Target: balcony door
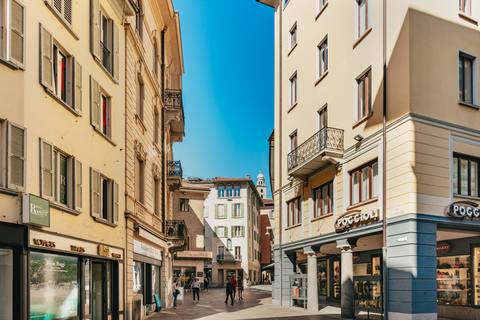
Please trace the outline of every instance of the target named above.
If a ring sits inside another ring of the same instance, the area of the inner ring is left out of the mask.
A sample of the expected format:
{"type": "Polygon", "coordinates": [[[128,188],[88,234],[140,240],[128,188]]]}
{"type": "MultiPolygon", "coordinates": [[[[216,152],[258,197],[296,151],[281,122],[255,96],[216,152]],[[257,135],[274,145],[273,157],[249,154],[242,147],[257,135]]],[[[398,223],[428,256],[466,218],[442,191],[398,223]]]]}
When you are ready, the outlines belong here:
{"type": "Polygon", "coordinates": [[[326,107],[324,108],[318,112],[319,126],[319,134],[317,148],[318,148],[317,152],[321,150],[327,146],[327,109],[326,107]]]}
{"type": "Polygon", "coordinates": [[[218,259],[216,260],[224,260],[224,255],[225,247],[223,246],[219,246],[218,249],[218,259]]]}

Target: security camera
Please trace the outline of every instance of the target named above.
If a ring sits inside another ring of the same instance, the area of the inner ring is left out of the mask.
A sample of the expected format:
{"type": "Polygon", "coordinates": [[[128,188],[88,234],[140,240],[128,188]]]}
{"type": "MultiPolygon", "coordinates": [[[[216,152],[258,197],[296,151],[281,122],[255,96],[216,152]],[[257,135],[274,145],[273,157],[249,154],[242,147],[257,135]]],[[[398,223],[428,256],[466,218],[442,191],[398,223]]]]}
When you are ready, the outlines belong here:
{"type": "Polygon", "coordinates": [[[270,235],[268,231],[265,233],[265,236],[269,236],[270,235]]]}

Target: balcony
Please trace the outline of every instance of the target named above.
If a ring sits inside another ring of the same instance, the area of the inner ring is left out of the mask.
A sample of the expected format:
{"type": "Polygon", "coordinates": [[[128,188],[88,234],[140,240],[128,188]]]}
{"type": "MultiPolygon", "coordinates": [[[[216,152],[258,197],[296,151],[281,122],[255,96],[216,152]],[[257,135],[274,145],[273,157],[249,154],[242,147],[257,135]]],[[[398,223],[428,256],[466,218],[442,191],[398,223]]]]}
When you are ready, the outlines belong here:
{"type": "Polygon", "coordinates": [[[185,133],[184,128],[184,122],[185,120],[184,115],[182,95],[182,89],[165,89],[164,100],[164,104],[166,108],[166,123],[170,125],[170,129],[171,133],[172,143],[177,141],[181,142],[185,133]]]}
{"type": "Polygon", "coordinates": [[[233,256],[227,253],[228,254],[217,255],[217,262],[221,263],[219,264],[228,263],[235,263],[243,261],[241,255],[237,255],[233,256]]]}
{"type": "Polygon", "coordinates": [[[181,164],[180,160],[176,161],[167,161],[167,183],[169,186],[171,191],[173,191],[178,190],[181,186],[182,179],[183,173],[181,164]]]}
{"type": "Polygon", "coordinates": [[[187,245],[188,240],[187,233],[187,228],[184,220],[166,220],[166,233],[168,241],[172,242],[176,250],[174,251],[180,251],[185,249],[187,245]]]}
{"type": "Polygon", "coordinates": [[[288,175],[305,180],[309,175],[328,164],[337,163],[339,159],[343,157],[344,143],[344,130],[334,128],[324,127],[303,143],[294,150],[289,153],[287,157],[287,165],[288,175]]]}

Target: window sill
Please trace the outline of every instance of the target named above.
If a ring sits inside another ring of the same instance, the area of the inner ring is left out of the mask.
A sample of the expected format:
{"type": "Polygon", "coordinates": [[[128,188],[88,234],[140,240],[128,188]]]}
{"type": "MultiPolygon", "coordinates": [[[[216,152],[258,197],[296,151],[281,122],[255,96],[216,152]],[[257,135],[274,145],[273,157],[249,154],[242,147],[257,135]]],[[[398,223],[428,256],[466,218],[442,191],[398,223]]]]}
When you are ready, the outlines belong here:
{"type": "Polygon", "coordinates": [[[378,201],[378,197],[376,197],[353,205],[348,206],[346,209],[346,211],[350,211],[351,210],[367,204],[369,204],[378,201]]]}
{"type": "Polygon", "coordinates": [[[240,219],[245,217],[243,216],[235,216],[232,218],[236,219],[240,219]]]}
{"type": "Polygon", "coordinates": [[[13,70],[16,70],[20,69],[16,64],[7,60],[2,57],[0,57],[0,63],[8,67],[13,70]]]}
{"type": "Polygon", "coordinates": [[[301,223],[296,224],[291,226],[286,227],[285,230],[288,230],[301,226],[301,223]]]}
{"type": "Polygon", "coordinates": [[[117,225],[105,219],[97,217],[93,217],[95,221],[109,226],[114,228],[118,226],[117,225]]]}
{"type": "Polygon", "coordinates": [[[226,219],[226,217],[217,217],[214,219],[226,219]]]}
{"type": "Polygon", "coordinates": [[[473,18],[473,17],[462,12],[460,12],[459,11],[458,16],[461,18],[465,20],[478,26],[478,22],[479,22],[478,20],[473,18]]]}
{"type": "Polygon", "coordinates": [[[99,130],[94,126],[92,125],[93,128],[96,133],[97,131],[97,133],[111,144],[113,145],[111,146],[116,146],[116,145],[111,138],[106,135],[99,130]]]}
{"type": "Polygon", "coordinates": [[[79,37],[76,35],[71,26],[52,6],[49,2],[50,1],[44,1],[44,2],[47,7],[56,17],[66,29],[73,37],[75,40],[79,40],[79,37]]]}
{"type": "Polygon", "coordinates": [[[290,55],[297,46],[298,44],[298,42],[294,44],[294,45],[289,51],[287,55],[287,56],[291,56],[290,55]]]}
{"type": "Polygon", "coordinates": [[[18,191],[13,189],[2,187],[0,187],[0,194],[10,195],[13,196],[17,196],[21,194],[21,191],[18,191]]]}
{"type": "Polygon", "coordinates": [[[298,104],[298,101],[296,102],[288,109],[287,114],[291,112],[298,104]]]}
{"type": "Polygon", "coordinates": [[[94,59],[98,65],[105,73],[110,79],[110,80],[116,84],[119,84],[119,81],[113,77],[109,70],[105,68],[99,59],[98,59],[94,57],[94,59]]]}
{"type": "Polygon", "coordinates": [[[364,122],[371,117],[372,117],[373,113],[373,111],[371,112],[367,115],[361,119],[357,121],[352,125],[352,129],[356,128],[359,125],[364,122]]]}
{"type": "Polygon", "coordinates": [[[315,83],[315,87],[316,86],[328,75],[329,71],[327,69],[323,74],[323,75],[318,78],[315,83]]]}
{"type": "Polygon", "coordinates": [[[143,121],[138,114],[135,114],[135,120],[138,126],[139,125],[142,129],[144,134],[147,130],[146,127],[143,121]]]}
{"type": "Polygon", "coordinates": [[[367,37],[370,32],[371,34],[372,28],[371,26],[368,30],[367,30],[354,42],[352,50],[353,49],[355,49],[355,47],[367,37]]]}
{"type": "Polygon", "coordinates": [[[320,10],[316,16],[315,19],[316,22],[320,16],[325,10],[329,3],[328,1],[320,10]]]}
{"type": "Polygon", "coordinates": [[[76,210],[68,207],[62,204],[57,203],[52,201],[50,201],[50,207],[70,214],[77,215],[81,214],[81,211],[76,210]]]}
{"type": "Polygon", "coordinates": [[[66,109],[70,112],[77,117],[81,117],[82,115],[72,108],[72,107],[62,100],[57,96],[50,90],[46,87],[44,87],[45,92],[52,98],[66,109]]]}
{"type": "Polygon", "coordinates": [[[458,101],[458,104],[464,106],[472,108],[478,110],[480,109],[480,106],[474,104],[466,103],[468,102],[458,101]]]}
{"type": "Polygon", "coordinates": [[[311,221],[312,222],[324,219],[325,218],[331,216],[333,216],[333,212],[329,212],[331,213],[328,213],[324,215],[313,218],[311,221]]]}

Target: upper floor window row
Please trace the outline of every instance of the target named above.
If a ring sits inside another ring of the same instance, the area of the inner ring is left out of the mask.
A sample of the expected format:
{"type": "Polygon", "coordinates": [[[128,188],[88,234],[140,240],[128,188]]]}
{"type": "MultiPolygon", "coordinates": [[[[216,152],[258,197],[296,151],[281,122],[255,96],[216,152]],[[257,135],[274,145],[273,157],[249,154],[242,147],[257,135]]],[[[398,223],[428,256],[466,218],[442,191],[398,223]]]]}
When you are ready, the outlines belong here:
{"type": "Polygon", "coordinates": [[[233,185],[233,186],[229,184],[226,185],[220,184],[217,189],[218,193],[218,198],[229,197],[240,197],[240,194],[241,186],[238,184],[233,185]]]}

